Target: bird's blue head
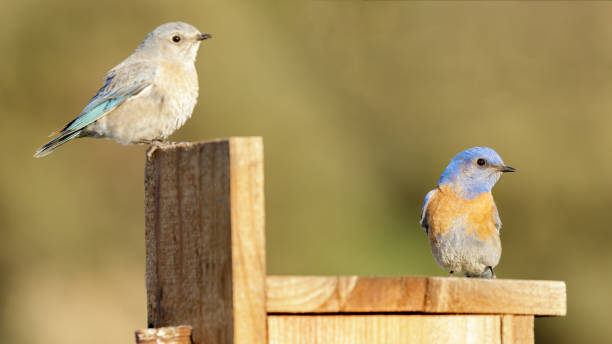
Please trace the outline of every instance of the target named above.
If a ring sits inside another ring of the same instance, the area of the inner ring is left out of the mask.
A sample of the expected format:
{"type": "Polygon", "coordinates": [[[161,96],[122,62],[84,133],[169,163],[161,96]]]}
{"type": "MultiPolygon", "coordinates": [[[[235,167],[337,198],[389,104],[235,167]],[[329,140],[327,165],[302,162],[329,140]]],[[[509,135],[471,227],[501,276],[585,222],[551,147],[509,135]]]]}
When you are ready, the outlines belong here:
{"type": "Polygon", "coordinates": [[[449,186],[464,199],[472,199],[485,192],[490,192],[495,184],[504,172],[512,172],[517,171],[513,168],[505,165],[502,159],[493,149],[485,147],[475,147],[466,150],[460,153],[453,158],[441,176],[438,184],[449,186]]]}

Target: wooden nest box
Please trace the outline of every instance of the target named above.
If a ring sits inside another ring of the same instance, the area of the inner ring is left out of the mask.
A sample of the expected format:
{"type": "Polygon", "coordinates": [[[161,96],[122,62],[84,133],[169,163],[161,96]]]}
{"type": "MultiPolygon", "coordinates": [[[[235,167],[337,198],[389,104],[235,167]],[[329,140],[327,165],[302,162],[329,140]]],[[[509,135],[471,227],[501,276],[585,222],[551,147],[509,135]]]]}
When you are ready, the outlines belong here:
{"type": "Polygon", "coordinates": [[[534,343],[534,316],[563,316],[566,312],[566,290],[564,281],[496,280],[432,277],[288,276],[267,276],[266,271],[263,148],[262,138],[226,138],[208,142],[175,144],[155,148],[148,152],[145,173],[146,255],[146,280],[149,329],[136,331],[137,343],[289,344],[342,343],[352,344],[399,343],[534,343]]]}

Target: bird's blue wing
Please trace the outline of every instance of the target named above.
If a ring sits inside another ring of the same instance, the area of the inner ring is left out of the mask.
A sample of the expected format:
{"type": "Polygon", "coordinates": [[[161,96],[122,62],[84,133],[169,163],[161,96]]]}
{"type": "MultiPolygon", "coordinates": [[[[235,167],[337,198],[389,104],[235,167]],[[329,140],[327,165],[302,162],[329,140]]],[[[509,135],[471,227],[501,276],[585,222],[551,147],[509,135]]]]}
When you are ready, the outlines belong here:
{"type": "Polygon", "coordinates": [[[423,206],[421,212],[421,216],[420,223],[426,232],[428,232],[429,226],[427,222],[427,208],[430,201],[437,191],[437,188],[428,192],[425,197],[423,206]]]}
{"type": "Polygon", "coordinates": [[[155,75],[156,68],[154,63],[145,61],[131,61],[128,59],[114,68],[107,74],[104,84],[94,96],[83,110],[80,115],[60,129],[49,136],[59,135],[41,147],[35,152],[34,157],[41,157],[49,154],[58,147],[70,140],[79,137],[85,127],[101,118],[119,106],[131,97],[136,95],[152,85],[155,75]]]}
{"type": "Polygon", "coordinates": [[[122,63],[109,72],[105,79],[105,83],[84,108],[79,116],[65,126],[60,132],[60,134],[71,133],[81,129],[94,122],[120,105],[132,96],[136,95],[151,84],[155,74],[155,67],[152,63],[144,61],[129,63],[122,63]]]}
{"type": "Polygon", "coordinates": [[[501,219],[500,218],[499,213],[496,206],[495,207],[494,218],[494,222],[497,229],[497,232],[500,233],[502,225],[501,219]]]}
{"type": "Polygon", "coordinates": [[[63,128],[61,132],[73,132],[81,129],[97,120],[105,114],[109,112],[125,101],[125,99],[139,90],[135,90],[129,93],[128,94],[107,99],[102,102],[88,111],[83,113],[76,118],[70,122],[63,128]]]}

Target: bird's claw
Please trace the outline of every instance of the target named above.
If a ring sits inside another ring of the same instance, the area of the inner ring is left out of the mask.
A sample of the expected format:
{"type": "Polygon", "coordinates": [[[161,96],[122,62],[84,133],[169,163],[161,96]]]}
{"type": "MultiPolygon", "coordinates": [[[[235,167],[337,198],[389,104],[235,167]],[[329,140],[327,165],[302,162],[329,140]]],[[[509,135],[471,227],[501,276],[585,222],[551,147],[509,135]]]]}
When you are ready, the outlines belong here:
{"type": "Polygon", "coordinates": [[[152,160],[153,155],[155,151],[159,148],[159,145],[155,144],[151,144],[147,150],[146,154],[147,158],[148,161],[152,160]]]}

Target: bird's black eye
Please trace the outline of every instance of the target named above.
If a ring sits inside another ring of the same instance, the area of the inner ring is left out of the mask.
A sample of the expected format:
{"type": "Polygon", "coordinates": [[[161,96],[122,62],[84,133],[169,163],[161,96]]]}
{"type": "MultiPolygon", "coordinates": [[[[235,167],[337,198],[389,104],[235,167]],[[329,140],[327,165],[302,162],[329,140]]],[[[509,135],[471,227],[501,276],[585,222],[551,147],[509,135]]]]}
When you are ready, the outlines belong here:
{"type": "Polygon", "coordinates": [[[175,35],[172,37],[172,41],[176,43],[177,43],[181,41],[181,37],[179,35],[175,35]]]}
{"type": "Polygon", "coordinates": [[[480,166],[484,166],[486,163],[485,159],[481,158],[480,157],[477,161],[477,164],[480,166]]]}

